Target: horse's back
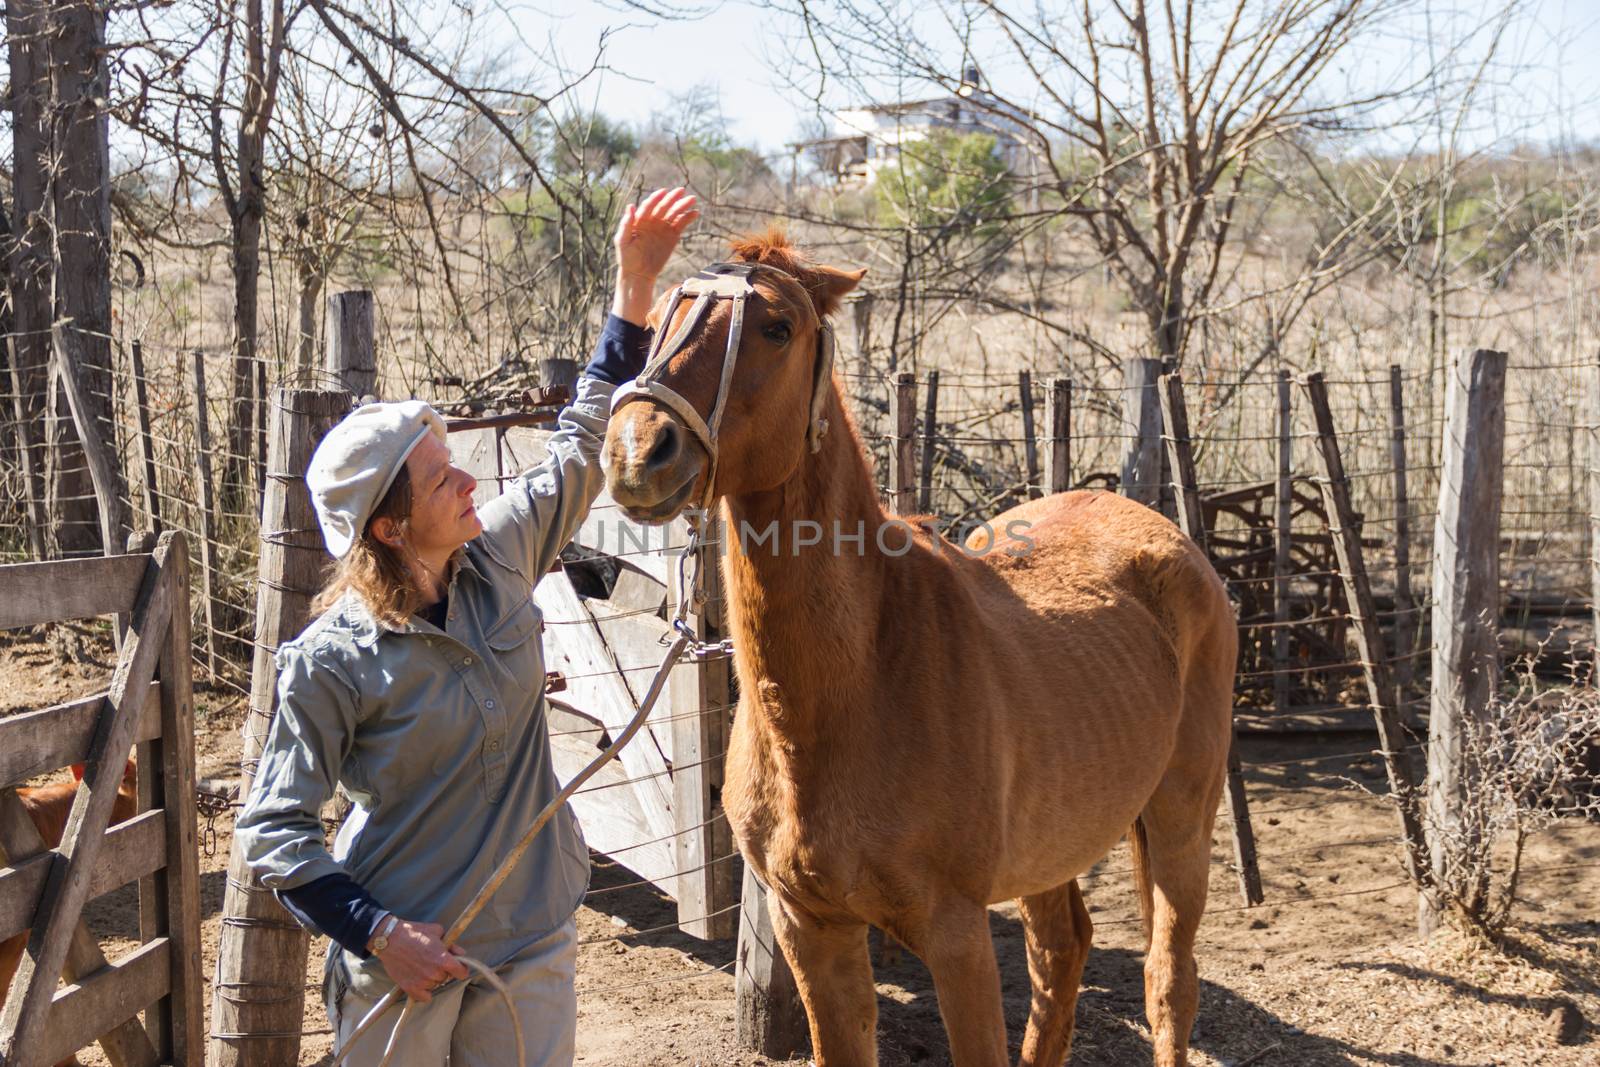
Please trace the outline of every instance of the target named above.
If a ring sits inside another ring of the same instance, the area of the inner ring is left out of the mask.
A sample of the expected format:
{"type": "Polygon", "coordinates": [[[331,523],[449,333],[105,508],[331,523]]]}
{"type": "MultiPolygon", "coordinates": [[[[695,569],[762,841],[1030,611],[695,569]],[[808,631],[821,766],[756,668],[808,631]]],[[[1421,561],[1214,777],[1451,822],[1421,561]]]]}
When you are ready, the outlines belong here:
{"type": "MultiPolygon", "coordinates": [[[[1152,509],[1114,493],[1080,490],[1033,499],[990,519],[994,542],[984,558],[1031,607],[1046,614],[1068,609],[1085,596],[1110,591],[1139,600],[1160,617],[1179,611],[1232,622],[1224,588],[1201,550],[1170,521],[1152,509]]],[[[985,547],[986,532],[980,529],[966,540],[970,552],[985,547]]]]}

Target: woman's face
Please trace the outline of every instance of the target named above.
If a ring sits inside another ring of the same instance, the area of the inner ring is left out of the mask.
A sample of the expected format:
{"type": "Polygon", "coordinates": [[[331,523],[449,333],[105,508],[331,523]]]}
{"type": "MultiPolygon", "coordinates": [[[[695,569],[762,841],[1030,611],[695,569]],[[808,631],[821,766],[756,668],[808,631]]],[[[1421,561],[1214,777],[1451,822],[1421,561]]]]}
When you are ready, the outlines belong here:
{"type": "Polygon", "coordinates": [[[478,535],[483,529],[471,498],[477,484],[471,475],[452,464],[448,446],[430,434],[408,456],[406,466],[411,484],[412,502],[409,527],[411,545],[419,554],[440,553],[448,554],[478,535]]]}

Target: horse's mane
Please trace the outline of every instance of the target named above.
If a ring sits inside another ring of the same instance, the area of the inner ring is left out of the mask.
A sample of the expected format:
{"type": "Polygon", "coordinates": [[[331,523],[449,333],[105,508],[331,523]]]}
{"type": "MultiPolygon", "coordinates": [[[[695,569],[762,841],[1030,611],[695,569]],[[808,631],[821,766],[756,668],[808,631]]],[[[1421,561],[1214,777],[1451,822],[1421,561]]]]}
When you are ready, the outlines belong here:
{"type": "MultiPolygon", "coordinates": [[[[837,269],[812,265],[803,254],[791,244],[786,232],[779,224],[772,224],[764,231],[749,234],[733,239],[730,244],[730,258],[737,261],[765,264],[783,270],[796,278],[811,296],[820,317],[828,316],[839,306],[839,292],[831,291],[841,273],[837,269]]],[[[853,287],[856,274],[845,288],[853,287]]]]}
{"type": "Polygon", "coordinates": [[[772,224],[764,232],[752,233],[733,239],[730,248],[730,255],[734,260],[764,264],[776,267],[802,279],[808,270],[808,265],[797,249],[792,246],[785,230],[779,224],[772,224]]]}

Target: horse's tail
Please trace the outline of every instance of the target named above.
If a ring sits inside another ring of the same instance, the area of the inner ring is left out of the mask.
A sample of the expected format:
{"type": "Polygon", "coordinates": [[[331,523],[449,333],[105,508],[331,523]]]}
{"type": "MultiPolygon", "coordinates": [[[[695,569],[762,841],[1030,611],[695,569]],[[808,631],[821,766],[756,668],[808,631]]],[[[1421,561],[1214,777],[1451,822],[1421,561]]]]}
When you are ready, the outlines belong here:
{"type": "Polygon", "coordinates": [[[1142,927],[1144,949],[1148,951],[1152,938],[1153,889],[1150,874],[1149,848],[1143,816],[1136,818],[1129,834],[1134,880],[1142,927]]]}

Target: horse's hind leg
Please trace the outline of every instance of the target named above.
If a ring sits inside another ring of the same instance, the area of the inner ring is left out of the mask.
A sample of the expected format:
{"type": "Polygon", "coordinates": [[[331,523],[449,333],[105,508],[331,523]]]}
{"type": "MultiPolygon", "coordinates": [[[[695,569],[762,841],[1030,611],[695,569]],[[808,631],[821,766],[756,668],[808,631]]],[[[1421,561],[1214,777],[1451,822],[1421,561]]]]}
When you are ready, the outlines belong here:
{"type": "Polygon", "coordinates": [[[1077,998],[1092,936],[1092,924],[1076,880],[1042,893],[1018,900],[1024,927],[1032,992],[1030,1012],[1018,1067],[1061,1067],[1070,1051],[1077,998]]]}
{"type": "Polygon", "coordinates": [[[1150,936],[1145,966],[1146,1005],[1157,1067],[1185,1067],[1190,1034],[1198,1008],[1198,978],[1194,952],[1195,937],[1206,903],[1210,862],[1211,835],[1225,771],[1227,738],[1195,740],[1196,746],[1175,761],[1147,804],[1135,830],[1135,872],[1146,900],[1150,936]],[[1219,744],[1221,749],[1213,755],[1205,750],[1219,744]]]}

